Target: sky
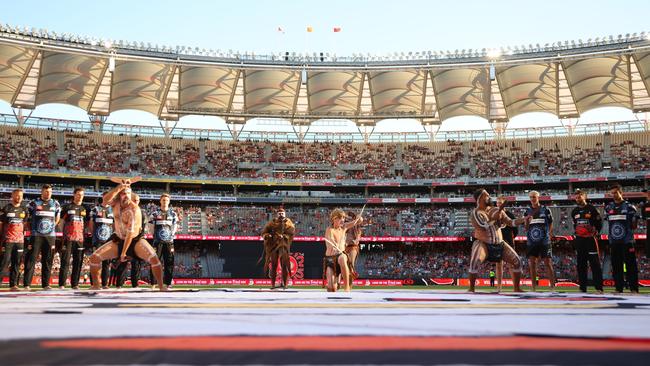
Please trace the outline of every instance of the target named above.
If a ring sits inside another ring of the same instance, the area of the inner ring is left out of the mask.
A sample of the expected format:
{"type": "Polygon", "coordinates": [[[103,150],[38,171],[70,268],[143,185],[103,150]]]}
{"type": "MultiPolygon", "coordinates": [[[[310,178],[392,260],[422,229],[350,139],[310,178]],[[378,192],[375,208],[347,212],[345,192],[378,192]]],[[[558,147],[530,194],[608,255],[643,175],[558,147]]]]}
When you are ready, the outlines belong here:
{"type": "MultiPolygon", "coordinates": [[[[340,0],[320,1],[277,0],[273,1],[255,0],[222,1],[196,0],[174,1],[160,0],[100,1],[45,1],[13,1],[4,3],[0,22],[101,39],[125,40],[172,46],[178,45],[264,54],[283,52],[326,52],[343,57],[358,53],[384,55],[390,53],[492,48],[575,40],[646,31],[650,31],[647,16],[650,12],[650,0],[589,1],[577,0],[518,1],[508,0],[480,1],[430,1],[403,0],[397,1],[340,0]],[[333,33],[333,27],[341,27],[341,32],[333,33]],[[307,33],[307,27],[313,27],[313,32],[307,33]]],[[[607,108],[586,112],[578,123],[635,119],[630,111],[618,108],[607,108]]],[[[73,107],[45,104],[34,111],[34,115],[86,120],[86,113],[73,107]]],[[[157,118],[145,112],[121,111],[110,115],[108,122],[119,123],[158,124],[157,118]]],[[[543,114],[528,114],[512,118],[509,127],[521,127],[527,125],[560,125],[554,116],[543,114]]],[[[487,121],[470,117],[459,117],[444,122],[441,129],[484,129],[489,127],[487,121]]],[[[179,127],[226,126],[215,117],[182,117],[179,127]]],[[[0,100],[0,113],[11,113],[10,106],[0,100]]],[[[419,124],[399,123],[404,128],[420,129],[419,124]]],[[[395,121],[386,121],[380,129],[396,125],[395,121]]]]}

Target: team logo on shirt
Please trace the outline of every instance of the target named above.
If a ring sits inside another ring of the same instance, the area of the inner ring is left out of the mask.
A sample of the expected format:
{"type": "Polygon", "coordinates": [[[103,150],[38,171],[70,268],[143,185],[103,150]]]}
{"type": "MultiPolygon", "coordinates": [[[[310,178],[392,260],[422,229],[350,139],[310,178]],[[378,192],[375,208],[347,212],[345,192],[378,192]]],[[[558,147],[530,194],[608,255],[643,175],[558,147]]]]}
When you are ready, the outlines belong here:
{"type": "Polygon", "coordinates": [[[50,234],[53,230],[54,226],[52,222],[49,220],[41,220],[38,225],[37,229],[38,233],[43,234],[50,234]]]}
{"type": "Polygon", "coordinates": [[[162,228],[161,230],[160,228],[158,235],[161,241],[171,241],[172,239],[172,234],[170,229],[166,228],[162,228]]]}
{"type": "Polygon", "coordinates": [[[111,234],[111,231],[109,227],[105,225],[103,225],[99,227],[97,231],[97,239],[100,241],[104,241],[108,240],[111,234]]]}
{"type": "Polygon", "coordinates": [[[538,242],[542,240],[545,236],[545,231],[542,229],[538,227],[534,227],[529,230],[530,239],[533,241],[538,242]]]}
{"type": "Polygon", "coordinates": [[[610,232],[612,239],[617,240],[622,240],[625,238],[626,232],[625,226],[621,223],[612,223],[611,226],[610,232]]]}

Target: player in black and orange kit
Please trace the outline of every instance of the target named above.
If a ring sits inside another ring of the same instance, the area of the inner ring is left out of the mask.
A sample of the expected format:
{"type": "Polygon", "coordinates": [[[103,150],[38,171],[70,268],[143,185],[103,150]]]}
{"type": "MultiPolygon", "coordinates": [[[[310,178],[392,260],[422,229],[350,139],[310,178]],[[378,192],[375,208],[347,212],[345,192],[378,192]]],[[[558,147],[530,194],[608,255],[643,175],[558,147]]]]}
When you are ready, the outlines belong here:
{"type": "Polygon", "coordinates": [[[8,265],[10,265],[9,269],[10,273],[9,277],[10,291],[18,291],[17,283],[19,274],[20,263],[24,253],[25,224],[28,219],[27,209],[23,204],[23,189],[15,189],[12,193],[11,202],[4,207],[0,212],[0,229],[3,253],[0,269],[0,274],[4,272],[8,265]]]}
{"type": "Polygon", "coordinates": [[[84,231],[88,217],[86,208],[83,204],[83,200],[85,192],[83,188],[75,188],[73,192],[73,200],[62,207],[63,229],[63,245],[61,253],[61,266],[59,274],[59,288],[64,289],[68,275],[68,271],[70,267],[70,258],[72,255],[72,260],[71,287],[76,290],[79,289],[79,282],[84,252],[84,231]]]}
{"type": "Polygon", "coordinates": [[[600,263],[599,250],[597,238],[602,228],[602,219],[600,214],[594,206],[586,202],[587,195],[585,191],[577,190],[575,196],[577,207],[572,210],[571,215],[573,222],[575,233],[574,246],[577,252],[577,268],[580,290],[582,292],[587,292],[588,271],[587,273],[588,263],[591,268],[594,286],[599,293],[603,292],[602,270],[600,263]]]}

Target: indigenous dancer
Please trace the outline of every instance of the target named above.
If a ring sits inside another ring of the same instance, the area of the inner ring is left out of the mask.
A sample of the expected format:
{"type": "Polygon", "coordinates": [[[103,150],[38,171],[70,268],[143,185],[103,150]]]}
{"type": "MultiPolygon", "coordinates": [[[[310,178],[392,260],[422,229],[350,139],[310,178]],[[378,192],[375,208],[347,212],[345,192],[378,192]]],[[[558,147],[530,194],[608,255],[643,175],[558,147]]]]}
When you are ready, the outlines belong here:
{"type": "Polygon", "coordinates": [[[287,218],[285,210],[282,207],[277,210],[277,214],[275,218],[267,223],[262,232],[262,236],[264,240],[264,271],[270,271],[270,277],[272,281],[272,289],[276,287],[276,282],[278,261],[280,261],[280,266],[282,273],[282,288],[287,289],[290,273],[290,257],[289,259],[290,248],[295,232],[295,226],[291,220],[287,218]]]}
{"type": "MultiPolygon", "coordinates": [[[[347,255],[349,270],[350,268],[350,286],[352,286],[354,280],[358,278],[358,274],[356,270],[356,261],[360,250],[359,245],[360,240],[362,236],[362,228],[360,222],[349,229],[346,233],[346,243],[345,254],[347,255]]],[[[355,221],[357,216],[356,214],[351,212],[349,216],[352,221],[355,221]]]]}
{"type": "MultiPolygon", "coordinates": [[[[516,251],[515,242],[515,237],[517,236],[518,230],[517,226],[512,227],[507,225],[501,225],[500,229],[504,241],[511,247],[516,251]]],[[[495,272],[497,283],[497,292],[501,292],[502,287],[503,271],[503,260],[497,262],[495,266],[496,274],[495,272]]],[[[497,203],[498,207],[505,207],[507,203],[507,199],[505,195],[501,195],[497,197],[497,203]]],[[[509,219],[513,220],[517,217],[509,210],[504,208],[503,211],[509,219]]]]}
{"type": "Polygon", "coordinates": [[[476,239],[472,246],[469,271],[470,292],[474,292],[476,279],[479,266],[486,261],[499,263],[502,260],[511,266],[513,276],[514,292],[521,292],[520,284],[521,268],[521,260],[513,249],[501,238],[500,225],[516,226],[525,223],[525,218],[520,218],[513,220],[506,216],[503,206],[497,207],[492,207],[489,193],[484,189],[480,189],[474,192],[474,197],[476,201],[476,207],[471,214],[471,222],[474,229],[474,236],[476,239]]]}
{"type": "Polygon", "coordinates": [[[341,275],[343,280],[345,292],[350,292],[350,271],[348,267],[348,259],[345,253],[346,245],[346,232],[353,227],[362,223],[363,219],[360,215],[354,220],[344,224],[344,220],[346,216],[345,212],[340,209],[334,209],[330,215],[330,220],[331,226],[326,229],[325,236],[326,251],[324,259],[324,274],[327,284],[327,290],[334,293],[338,288],[341,275]]]}
{"type": "Polygon", "coordinates": [[[103,202],[112,207],[114,215],[114,225],[115,231],[108,242],[96,250],[90,257],[90,266],[93,285],[91,289],[96,290],[100,289],[100,273],[102,261],[119,257],[121,262],[125,262],[128,258],[138,257],[149,263],[161,291],[166,290],[163,285],[161,269],[161,263],[157,256],[155,251],[143,237],[142,213],[138,204],[139,196],[131,191],[131,184],[140,181],[140,176],[132,179],[113,178],[110,180],[119,185],[103,195],[103,202]]]}

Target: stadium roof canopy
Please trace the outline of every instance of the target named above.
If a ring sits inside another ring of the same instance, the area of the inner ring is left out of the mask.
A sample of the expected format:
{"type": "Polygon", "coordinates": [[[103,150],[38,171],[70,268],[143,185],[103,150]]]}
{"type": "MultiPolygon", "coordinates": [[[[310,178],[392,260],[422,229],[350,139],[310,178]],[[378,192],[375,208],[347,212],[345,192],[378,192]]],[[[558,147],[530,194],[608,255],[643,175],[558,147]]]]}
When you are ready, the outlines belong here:
{"type": "Polygon", "coordinates": [[[421,52],[391,58],[356,55],[342,59],[328,54],[279,54],[262,56],[178,47],[162,47],[118,41],[98,41],[65,34],[0,26],[0,98],[15,107],[32,109],[42,104],[61,103],[79,107],[91,115],[106,116],[115,111],[133,109],[152,113],[162,120],[176,120],[185,115],[209,115],[223,117],[227,123],[242,124],[253,118],[283,118],[295,125],[307,125],[319,119],[349,119],[362,126],[371,126],[384,119],[406,118],[419,120],[423,125],[438,125],[444,120],[458,116],[480,116],[491,122],[505,122],[517,115],[528,112],[549,112],[560,118],[574,118],[591,109],[606,106],[624,107],[635,112],[650,112],[650,43],[645,33],[575,42],[567,42],[493,50],[466,50],[451,52],[421,52]]]}

